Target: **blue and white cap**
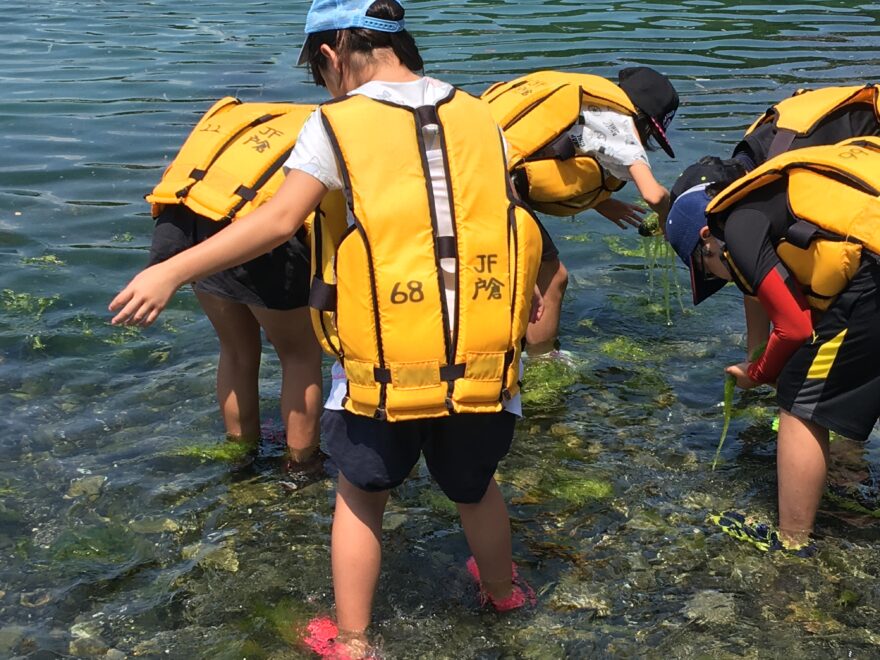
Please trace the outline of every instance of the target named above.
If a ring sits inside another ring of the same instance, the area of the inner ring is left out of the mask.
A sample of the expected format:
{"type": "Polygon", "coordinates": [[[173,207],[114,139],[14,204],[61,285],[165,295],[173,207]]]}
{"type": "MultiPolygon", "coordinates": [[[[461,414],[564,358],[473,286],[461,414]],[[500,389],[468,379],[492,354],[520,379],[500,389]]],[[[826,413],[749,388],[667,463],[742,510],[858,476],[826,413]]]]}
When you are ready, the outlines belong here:
{"type": "Polygon", "coordinates": [[[706,279],[703,273],[698,271],[692,255],[701,241],[701,230],[707,226],[706,210],[711,200],[706,189],[711,182],[705,182],[694,186],[681,193],[675,200],[668,214],[665,230],[667,240],[690,272],[691,284],[694,305],[698,304],[722,288],[728,282],[719,278],[706,279]]]}
{"type": "MultiPolygon", "coordinates": [[[[397,21],[370,17],[365,14],[376,0],[313,0],[306,18],[305,31],[306,35],[323,31],[361,28],[392,33],[401,31],[405,29],[405,20],[397,21]]],[[[308,60],[309,54],[304,43],[299,55],[297,65],[304,65],[308,60]]],[[[398,4],[402,4],[401,0],[396,0],[398,4]]]]}

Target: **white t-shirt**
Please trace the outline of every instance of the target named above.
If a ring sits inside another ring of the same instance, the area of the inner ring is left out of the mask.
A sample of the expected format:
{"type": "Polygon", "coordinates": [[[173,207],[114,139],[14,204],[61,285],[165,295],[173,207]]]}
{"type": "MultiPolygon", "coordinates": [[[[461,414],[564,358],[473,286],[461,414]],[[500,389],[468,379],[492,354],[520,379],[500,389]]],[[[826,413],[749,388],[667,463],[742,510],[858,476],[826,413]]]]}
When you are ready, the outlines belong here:
{"type": "Polygon", "coordinates": [[[632,117],[607,107],[591,104],[582,107],[580,122],[570,129],[569,135],[577,153],[594,157],[605,170],[613,176],[623,181],[632,181],[628,167],[640,160],[650,167],[646,152],[640,140],[632,117]]]}
{"type": "MultiPolygon", "coordinates": [[[[299,135],[295,146],[284,167],[302,171],[321,181],[330,191],[344,188],[340,169],[333,148],[322,121],[319,107],[306,121],[299,135]]],[[[357,94],[415,108],[427,105],[433,105],[449,96],[453,89],[451,85],[429,77],[422,77],[414,81],[406,82],[371,81],[352,91],[350,95],[357,94]]],[[[453,236],[452,215],[450,210],[444,163],[438,140],[439,127],[435,124],[429,124],[422,128],[437,214],[438,236],[453,236]]],[[[342,401],[346,391],[346,378],[342,367],[337,361],[331,371],[333,385],[324,408],[342,410],[342,401]]],[[[448,309],[455,310],[455,259],[441,259],[441,266],[448,309]]],[[[521,401],[519,395],[504,403],[504,409],[521,416],[521,401]]],[[[349,216],[349,224],[354,222],[349,216]]]]}

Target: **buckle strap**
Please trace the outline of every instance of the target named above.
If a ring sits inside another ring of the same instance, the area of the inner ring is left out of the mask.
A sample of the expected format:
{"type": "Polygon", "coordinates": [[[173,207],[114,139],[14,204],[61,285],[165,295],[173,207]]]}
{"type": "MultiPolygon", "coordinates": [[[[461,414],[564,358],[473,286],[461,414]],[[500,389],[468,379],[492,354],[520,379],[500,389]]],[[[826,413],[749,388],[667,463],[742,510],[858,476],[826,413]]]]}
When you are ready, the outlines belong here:
{"type": "Polygon", "coordinates": [[[314,277],[310,288],[309,297],[309,307],[322,311],[331,312],[336,310],[337,296],[337,286],[328,284],[318,277],[314,277]]]}
{"type": "Polygon", "coordinates": [[[439,124],[439,119],[436,106],[430,105],[416,107],[414,111],[417,122],[420,128],[422,128],[427,125],[435,124],[439,124]]]}
{"type": "MultiPolygon", "coordinates": [[[[459,364],[447,365],[440,367],[440,380],[450,382],[458,379],[464,377],[466,366],[465,362],[459,364]]],[[[391,384],[391,370],[387,368],[374,367],[374,378],[377,383],[386,384],[391,384]]]]}
{"type": "Polygon", "coordinates": [[[457,258],[457,244],[454,236],[438,236],[436,240],[438,255],[439,258],[457,258]]]}

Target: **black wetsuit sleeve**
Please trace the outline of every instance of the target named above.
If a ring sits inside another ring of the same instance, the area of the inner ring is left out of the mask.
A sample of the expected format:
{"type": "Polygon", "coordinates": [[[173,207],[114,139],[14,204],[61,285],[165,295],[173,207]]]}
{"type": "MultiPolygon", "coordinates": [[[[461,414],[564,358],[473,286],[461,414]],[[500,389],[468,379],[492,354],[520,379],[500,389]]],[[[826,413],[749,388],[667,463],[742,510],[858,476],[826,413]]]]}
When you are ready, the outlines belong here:
{"type": "Polygon", "coordinates": [[[788,209],[786,183],[782,181],[762,187],[751,194],[747,200],[736,205],[726,218],[721,238],[726,244],[734,276],[734,280],[743,292],[749,295],[755,295],[760,284],[769,272],[782,264],[774,247],[786,234],[788,227],[795,220],[788,209]]]}
{"type": "Polygon", "coordinates": [[[778,265],[780,261],[770,238],[770,221],[764,213],[753,207],[737,208],[727,219],[724,233],[729,259],[735,275],[735,281],[745,294],[755,295],[760,284],[766,275],[778,265]]]}

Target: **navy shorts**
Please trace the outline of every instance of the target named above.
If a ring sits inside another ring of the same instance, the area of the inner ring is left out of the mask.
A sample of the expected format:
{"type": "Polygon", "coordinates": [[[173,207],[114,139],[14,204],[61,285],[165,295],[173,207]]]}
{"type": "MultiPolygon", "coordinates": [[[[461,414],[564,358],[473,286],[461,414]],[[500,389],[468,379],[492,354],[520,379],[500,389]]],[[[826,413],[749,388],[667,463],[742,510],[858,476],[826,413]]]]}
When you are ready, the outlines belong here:
{"type": "MultiPolygon", "coordinates": [[[[247,305],[276,310],[289,310],[307,306],[310,281],[310,251],[298,238],[294,237],[271,251],[243,264],[214,274],[194,283],[193,288],[197,291],[207,293],[247,305]]],[[[192,211],[183,205],[165,206],[156,221],[150,252],[150,265],[161,262],[190,247],[205,240],[229,225],[230,221],[213,221],[192,211]]]]}
{"type": "Polygon", "coordinates": [[[780,407],[798,417],[808,420],[848,438],[860,441],[867,440],[880,416],[880,266],[866,259],[848,286],[838,297],[814,327],[815,339],[804,343],[787,362],[778,380],[777,396],[780,407]]]}
{"type": "Polygon", "coordinates": [[[423,451],[429,472],[449,499],[458,503],[477,503],[482,499],[500,460],[509,452],[517,416],[509,412],[452,415],[447,417],[395,422],[380,421],[341,410],[324,410],[321,421],[321,433],[331,458],[348,481],[360,489],[371,492],[384,491],[400,485],[410,473],[423,451]]]}

